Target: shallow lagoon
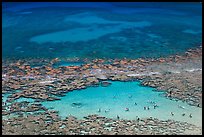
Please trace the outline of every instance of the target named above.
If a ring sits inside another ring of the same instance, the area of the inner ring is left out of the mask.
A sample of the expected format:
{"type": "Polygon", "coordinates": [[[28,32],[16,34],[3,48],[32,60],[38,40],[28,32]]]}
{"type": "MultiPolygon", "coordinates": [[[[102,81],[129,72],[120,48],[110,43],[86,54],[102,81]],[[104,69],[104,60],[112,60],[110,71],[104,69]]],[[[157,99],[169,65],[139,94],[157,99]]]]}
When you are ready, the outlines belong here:
{"type": "Polygon", "coordinates": [[[163,92],[156,92],[154,88],[146,87],[141,86],[139,82],[114,82],[108,87],[101,87],[103,86],[95,87],[90,87],[86,89],[79,90],[75,90],[66,94],[66,96],[61,98],[61,100],[50,102],[43,102],[42,104],[47,107],[59,111],[59,115],[63,118],[68,117],[66,116],[72,115],[78,118],[82,118],[90,114],[96,114],[116,119],[117,115],[122,119],[136,119],[136,115],[141,118],[148,117],[153,117],[158,118],[162,120],[166,120],[171,119],[191,123],[200,126],[202,125],[202,109],[194,106],[191,106],[181,101],[176,101],[165,98],[163,92]],[[155,102],[159,106],[155,109],[153,108],[153,104],[151,101],[155,102]],[[144,110],[144,106],[148,107],[149,105],[150,110],[144,110]],[[79,105],[73,105],[73,103],[79,103],[79,105]],[[129,108],[129,111],[125,111],[125,108],[129,108]],[[182,116],[183,112],[187,115],[182,116]],[[184,109],[178,107],[180,106],[184,107],[184,109]],[[192,118],[189,117],[190,114],[192,114],[192,118]],[[171,112],[173,112],[174,116],[171,115],[171,112]],[[100,107],[101,112],[98,111],[100,107]],[[137,105],[134,105],[136,101],[137,105]],[[105,112],[106,109],[109,112],[105,112]]]}

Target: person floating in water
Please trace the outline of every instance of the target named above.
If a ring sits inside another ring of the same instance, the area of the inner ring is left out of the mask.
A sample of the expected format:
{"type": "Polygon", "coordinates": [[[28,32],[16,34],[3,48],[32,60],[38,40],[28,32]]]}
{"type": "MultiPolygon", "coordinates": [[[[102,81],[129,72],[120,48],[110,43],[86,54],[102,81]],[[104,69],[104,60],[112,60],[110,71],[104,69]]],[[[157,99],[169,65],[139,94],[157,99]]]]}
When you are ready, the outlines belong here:
{"type": "Polygon", "coordinates": [[[120,118],[117,114],[117,118],[119,121],[120,118]]]}
{"type": "Polygon", "coordinates": [[[109,109],[104,111],[106,112],[105,113],[109,112],[111,110],[109,109]]]}
{"type": "Polygon", "coordinates": [[[138,123],[140,119],[138,116],[137,116],[136,117],[138,123]]]}
{"type": "Polygon", "coordinates": [[[125,111],[129,111],[129,108],[125,108],[125,111]]]}
{"type": "Polygon", "coordinates": [[[174,116],[174,114],[175,113],[171,112],[171,115],[174,116]]]}
{"type": "Polygon", "coordinates": [[[192,114],[190,114],[189,117],[192,118],[192,114]]]}
{"type": "Polygon", "coordinates": [[[149,110],[150,109],[148,105],[147,109],[149,110]]]}
{"type": "Polygon", "coordinates": [[[99,107],[98,112],[101,112],[101,109],[99,107]]]}
{"type": "Polygon", "coordinates": [[[136,101],[134,104],[137,105],[136,101]]]}
{"type": "Polygon", "coordinates": [[[132,98],[132,95],[127,96],[130,98],[132,98]]]}
{"type": "Polygon", "coordinates": [[[146,110],[146,107],[144,107],[144,110],[146,110]]]}
{"type": "Polygon", "coordinates": [[[180,105],[177,106],[180,108],[185,109],[185,107],[180,105]]]}
{"type": "Polygon", "coordinates": [[[155,110],[157,106],[158,107],[159,106],[155,103],[153,106],[155,110]]]}
{"type": "Polygon", "coordinates": [[[182,116],[185,116],[185,113],[183,113],[182,116]]]}
{"type": "Polygon", "coordinates": [[[149,102],[152,104],[156,104],[156,102],[152,101],[149,102]]]}

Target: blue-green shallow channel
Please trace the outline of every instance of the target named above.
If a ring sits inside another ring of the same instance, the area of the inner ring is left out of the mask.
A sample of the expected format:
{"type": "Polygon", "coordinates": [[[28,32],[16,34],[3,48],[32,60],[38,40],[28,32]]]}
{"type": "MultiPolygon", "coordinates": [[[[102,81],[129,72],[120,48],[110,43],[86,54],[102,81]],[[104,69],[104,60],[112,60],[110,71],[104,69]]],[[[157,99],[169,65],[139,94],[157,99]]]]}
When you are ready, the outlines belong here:
{"type": "Polygon", "coordinates": [[[122,119],[136,119],[136,116],[141,117],[139,118],[152,117],[157,118],[163,120],[173,119],[174,120],[191,123],[201,127],[202,125],[202,109],[197,107],[188,105],[188,104],[181,101],[177,101],[168,99],[163,96],[165,94],[162,92],[156,92],[154,88],[141,86],[139,82],[120,82],[112,82],[112,85],[105,87],[100,86],[98,87],[90,87],[86,89],[79,90],[75,90],[66,94],[66,96],[62,97],[61,100],[54,101],[50,102],[43,102],[42,104],[47,107],[59,111],[59,115],[64,118],[70,115],[74,116],[78,118],[82,118],[90,114],[96,114],[115,119],[117,115],[122,119]],[[156,104],[159,106],[154,109],[153,105],[156,104]],[[144,107],[149,107],[149,109],[144,110],[144,107]],[[124,110],[129,107],[129,111],[124,110]],[[192,114],[192,118],[189,117],[190,114],[192,114]],[[171,112],[173,112],[174,116],[171,115],[171,112]],[[97,112],[100,108],[101,112],[97,112]],[[185,116],[181,115],[185,112],[185,116]]]}

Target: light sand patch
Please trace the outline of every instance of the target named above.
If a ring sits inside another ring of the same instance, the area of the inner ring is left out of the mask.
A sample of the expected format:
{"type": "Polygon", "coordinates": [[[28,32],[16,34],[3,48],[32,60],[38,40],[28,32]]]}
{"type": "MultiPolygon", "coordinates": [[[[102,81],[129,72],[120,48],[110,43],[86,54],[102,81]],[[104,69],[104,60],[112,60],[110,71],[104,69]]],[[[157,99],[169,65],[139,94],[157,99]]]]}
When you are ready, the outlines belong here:
{"type": "Polygon", "coordinates": [[[183,31],[185,33],[194,34],[194,35],[202,33],[202,31],[197,31],[189,29],[187,29],[183,31]]]}
{"type": "Polygon", "coordinates": [[[76,22],[85,25],[87,25],[87,27],[71,29],[68,30],[55,32],[41,35],[37,36],[31,38],[31,41],[39,43],[52,42],[63,42],[67,41],[74,42],[83,41],[87,41],[99,38],[100,37],[109,34],[119,32],[123,29],[132,28],[141,28],[151,26],[151,23],[147,21],[132,22],[124,21],[112,21],[106,20],[95,15],[88,13],[83,13],[79,14],[73,15],[66,17],[65,22],[65,23],[72,22],[76,22]],[[98,25],[107,25],[102,28],[97,26],[98,25]]]}

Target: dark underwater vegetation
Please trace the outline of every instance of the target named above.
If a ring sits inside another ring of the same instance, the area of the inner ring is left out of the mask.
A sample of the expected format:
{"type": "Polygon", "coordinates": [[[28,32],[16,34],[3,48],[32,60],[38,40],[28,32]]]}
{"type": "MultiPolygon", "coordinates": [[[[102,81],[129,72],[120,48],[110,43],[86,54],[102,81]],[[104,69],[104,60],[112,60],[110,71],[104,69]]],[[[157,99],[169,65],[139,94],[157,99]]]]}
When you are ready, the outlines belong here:
{"type": "Polygon", "coordinates": [[[109,3],[84,3],[75,3],[60,3],[56,4],[48,3],[4,3],[2,15],[2,30],[3,34],[2,38],[3,50],[3,57],[49,57],[67,57],[72,58],[76,57],[83,58],[126,58],[155,57],[166,56],[171,54],[180,53],[190,48],[198,46],[201,42],[202,32],[201,34],[202,24],[201,4],[192,2],[180,3],[150,3],[146,2],[120,3],[115,2],[109,3]],[[51,35],[44,38],[45,40],[41,43],[30,40],[34,37],[46,34],[64,31],[64,30],[71,31],[76,34],[76,40],[72,41],[72,34],[64,34],[51,35]],[[57,37],[64,37],[64,39],[57,39],[57,37]]]}

